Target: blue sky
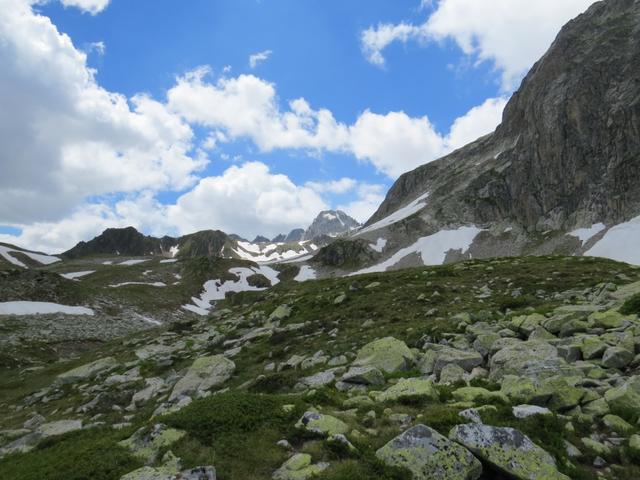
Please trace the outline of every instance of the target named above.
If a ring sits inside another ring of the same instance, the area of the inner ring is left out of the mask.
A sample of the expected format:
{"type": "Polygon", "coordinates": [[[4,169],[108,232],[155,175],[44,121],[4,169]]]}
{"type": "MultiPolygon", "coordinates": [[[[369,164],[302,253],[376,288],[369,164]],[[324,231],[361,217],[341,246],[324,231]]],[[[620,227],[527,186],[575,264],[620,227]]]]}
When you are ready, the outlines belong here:
{"type": "Polygon", "coordinates": [[[0,0],[0,36],[9,40],[0,50],[5,72],[0,74],[0,97],[16,107],[0,114],[0,139],[10,142],[0,161],[8,174],[0,187],[7,202],[0,209],[0,240],[52,251],[67,248],[107,227],[131,224],[150,234],[180,234],[205,228],[217,228],[247,236],[270,235],[309,223],[320,208],[342,208],[363,222],[372,214],[397,176],[495,129],[505,103],[533,62],[546,50],[561,25],[591,4],[589,0],[567,0],[561,7],[548,0],[532,7],[522,0],[490,2],[486,0],[194,0],[187,2],[164,0],[62,0],[36,3],[32,0],[0,0]]]}

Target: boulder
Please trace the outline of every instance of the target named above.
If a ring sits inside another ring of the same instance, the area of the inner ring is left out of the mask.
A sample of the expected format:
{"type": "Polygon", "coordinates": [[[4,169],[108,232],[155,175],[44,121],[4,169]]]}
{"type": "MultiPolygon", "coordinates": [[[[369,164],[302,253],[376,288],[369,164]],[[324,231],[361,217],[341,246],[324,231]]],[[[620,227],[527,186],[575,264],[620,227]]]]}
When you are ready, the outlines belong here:
{"type": "Polygon", "coordinates": [[[553,413],[547,408],[533,405],[519,405],[513,407],[512,410],[514,417],[519,418],[526,418],[538,415],[549,415],[553,413]]]}
{"type": "Polygon", "coordinates": [[[59,420],[53,422],[45,423],[41,425],[37,428],[36,433],[39,434],[40,438],[46,438],[50,437],[64,434],[69,432],[78,430],[82,429],[82,420],[59,420]]]}
{"type": "Polygon", "coordinates": [[[603,417],[602,420],[605,426],[606,426],[611,430],[617,433],[625,435],[632,433],[635,429],[633,425],[629,424],[627,421],[616,415],[608,414],[603,417]]]}
{"type": "Polygon", "coordinates": [[[603,355],[602,361],[602,365],[607,368],[623,368],[627,366],[634,359],[634,355],[628,350],[621,347],[614,346],[607,348],[603,355]]]}
{"type": "Polygon", "coordinates": [[[439,347],[436,351],[436,357],[434,365],[434,371],[438,376],[444,367],[451,364],[456,365],[469,372],[476,367],[482,365],[483,361],[483,356],[479,353],[475,351],[466,351],[444,346],[437,346],[439,347]]]}
{"type": "Polygon", "coordinates": [[[130,450],[132,455],[148,465],[154,463],[157,458],[160,451],[170,446],[185,436],[186,432],[179,430],[166,427],[164,424],[156,424],[150,430],[144,427],[138,430],[129,438],[119,442],[118,445],[130,450]]]}
{"type": "Polygon", "coordinates": [[[327,463],[312,464],[312,458],[309,454],[299,453],[289,458],[281,467],[274,472],[272,478],[275,480],[304,480],[320,473],[328,467],[327,463]]]}
{"type": "Polygon", "coordinates": [[[346,434],[349,430],[349,426],[341,420],[335,417],[308,410],[296,424],[296,428],[302,429],[307,431],[313,433],[326,437],[337,434],[346,434]]]}
{"type": "Polygon", "coordinates": [[[516,429],[510,428],[495,427],[481,424],[467,424],[454,427],[449,434],[450,439],[459,443],[471,451],[479,458],[499,471],[511,477],[521,480],[568,480],[570,478],[558,472],[554,458],[547,452],[535,444],[525,435],[516,429]]]}
{"type": "Polygon", "coordinates": [[[185,395],[201,394],[215,387],[220,385],[230,378],[236,368],[234,362],[221,355],[214,355],[216,356],[201,357],[195,360],[183,378],[176,383],[168,400],[173,401],[185,395]]]}
{"type": "Polygon", "coordinates": [[[463,387],[453,391],[453,397],[456,401],[464,403],[482,404],[494,402],[504,403],[508,403],[507,396],[500,392],[493,392],[481,387],[463,387]]]}
{"type": "Polygon", "coordinates": [[[351,367],[342,377],[342,381],[344,382],[363,385],[384,385],[385,381],[384,376],[376,367],[370,366],[364,366],[362,367],[351,367]]]}
{"type": "Polygon", "coordinates": [[[106,357],[78,367],[57,376],[57,383],[64,384],[80,382],[89,380],[118,366],[118,362],[112,357],[106,357]]]}
{"type": "Polygon", "coordinates": [[[619,328],[623,326],[628,322],[625,316],[615,310],[609,310],[604,312],[594,312],[589,316],[589,320],[597,327],[608,329],[612,329],[619,328]]]}
{"type": "Polygon", "coordinates": [[[392,337],[386,337],[370,343],[361,348],[358,352],[356,359],[353,364],[355,366],[372,366],[386,373],[393,373],[410,369],[414,365],[415,359],[413,352],[409,349],[405,343],[392,337]]]}
{"type": "Polygon", "coordinates": [[[376,452],[376,456],[387,465],[407,468],[412,474],[413,480],[475,480],[479,478],[482,472],[482,465],[467,449],[450,441],[436,431],[424,425],[416,425],[393,439],[376,452]]]}
{"type": "Polygon", "coordinates": [[[600,358],[604,353],[607,348],[607,344],[597,337],[584,337],[582,340],[581,351],[582,349],[582,355],[585,360],[590,360],[600,358]]]}
{"type": "Polygon", "coordinates": [[[440,399],[438,393],[431,381],[418,378],[409,378],[405,379],[400,379],[397,383],[375,397],[375,400],[379,402],[404,402],[408,403],[419,402],[436,402],[440,399]]]}
{"type": "Polygon", "coordinates": [[[535,379],[542,378],[548,376],[555,375],[558,370],[562,370],[566,368],[566,362],[558,356],[557,349],[548,343],[541,341],[529,341],[512,344],[496,352],[491,359],[490,364],[490,378],[495,381],[498,381],[506,375],[512,375],[528,377],[535,379]]]}

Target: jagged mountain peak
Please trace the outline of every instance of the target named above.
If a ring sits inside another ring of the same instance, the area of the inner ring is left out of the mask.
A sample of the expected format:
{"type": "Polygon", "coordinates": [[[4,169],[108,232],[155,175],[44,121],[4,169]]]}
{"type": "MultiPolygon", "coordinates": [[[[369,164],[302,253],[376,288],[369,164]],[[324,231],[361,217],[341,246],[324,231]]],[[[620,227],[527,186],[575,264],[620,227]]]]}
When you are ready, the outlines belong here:
{"type": "Polygon", "coordinates": [[[307,230],[304,235],[304,239],[309,240],[324,235],[333,237],[345,233],[347,233],[359,227],[361,225],[354,219],[341,210],[326,210],[319,213],[307,230]]]}

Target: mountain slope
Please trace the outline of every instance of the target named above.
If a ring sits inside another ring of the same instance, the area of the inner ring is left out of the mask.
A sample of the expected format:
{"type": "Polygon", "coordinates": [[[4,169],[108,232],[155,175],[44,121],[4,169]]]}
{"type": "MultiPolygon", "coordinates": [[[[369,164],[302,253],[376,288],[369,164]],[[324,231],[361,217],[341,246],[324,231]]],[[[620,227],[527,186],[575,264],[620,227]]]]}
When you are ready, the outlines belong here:
{"type": "MultiPolygon", "coordinates": [[[[640,2],[632,0],[610,0],[594,4],[588,11],[566,25],[544,57],[534,66],[506,107],[502,123],[495,132],[443,158],[402,175],[391,188],[384,202],[357,235],[375,242],[379,237],[387,240],[387,255],[412,246],[420,239],[445,231],[460,232],[460,228],[476,228],[478,234],[470,242],[460,242],[441,252],[447,261],[471,256],[478,257],[550,253],[583,254],[609,234],[608,229],[640,215],[640,85],[640,2]]],[[[640,262],[637,253],[616,251],[617,259],[640,262]]],[[[630,241],[640,239],[640,229],[633,224],[626,231],[630,241]]],[[[417,246],[411,251],[425,258],[424,252],[417,246]]],[[[605,255],[612,248],[601,249],[605,255]]]]}
{"type": "Polygon", "coordinates": [[[341,234],[350,232],[360,226],[358,222],[341,210],[330,210],[320,212],[305,232],[304,239],[311,240],[317,237],[326,236],[336,236],[341,234]]]}

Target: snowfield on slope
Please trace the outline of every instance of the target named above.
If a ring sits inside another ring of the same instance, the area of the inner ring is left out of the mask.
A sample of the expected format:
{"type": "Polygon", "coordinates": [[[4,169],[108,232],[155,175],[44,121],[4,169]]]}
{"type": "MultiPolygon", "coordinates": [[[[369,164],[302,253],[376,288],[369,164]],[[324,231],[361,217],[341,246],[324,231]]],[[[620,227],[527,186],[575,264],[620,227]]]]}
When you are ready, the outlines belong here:
{"type": "Polygon", "coordinates": [[[232,268],[228,271],[238,278],[234,281],[223,281],[219,279],[207,281],[203,286],[204,292],[198,297],[191,297],[192,304],[183,305],[181,308],[203,316],[208,314],[212,307],[211,302],[223,300],[228,292],[259,291],[266,289],[252,286],[248,283],[248,278],[256,274],[260,274],[267,278],[273,286],[280,282],[277,271],[267,266],[251,267],[252,268],[240,267],[232,268]]]}
{"type": "Polygon", "coordinates": [[[242,259],[260,263],[274,263],[282,261],[295,259],[309,254],[317,250],[317,246],[309,241],[297,242],[297,248],[292,246],[291,248],[283,252],[278,252],[276,248],[286,244],[279,244],[275,243],[263,245],[264,244],[255,244],[247,242],[239,241],[237,243],[238,248],[232,248],[232,251],[242,259]]]}
{"type": "Polygon", "coordinates": [[[300,269],[299,273],[294,277],[294,281],[303,282],[308,280],[312,280],[317,278],[316,271],[312,267],[307,265],[303,265],[300,269]]]}
{"type": "Polygon", "coordinates": [[[636,265],[640,265],[640,216],[629,221],[613,227],[606,232],[602,239],[597,242],[592,248],[587,251],[584,255],[602,257],[624,262],[636,265]]]}
{"type": "Polygon", "coordinates": [[[577,229],[569,233],[569,235],[579,238],[583,245],[596,235],[606,228],[605,224],[599,223],[593,225],[589,228],[583,228],[577,229]]]}
{"type": "Polygon", "coordinates": [[[60,274],[63,278],[71,280],[76,280],[79,278],[95,273],[95,270],[91,270],[87,271],[73,272],[60,274]]]}
{"type": "Polygon", "coordinates": [[[407,205],[397,210],[393,213],[369,226],[358,231],[355,236],[374,231],[390,225],[406,218],[414,214],[424,208],[429,195],[428,191],[407,205]]]}
{"type": "Polygon", "coordinates": [[[69,306],[48,302],[21,301],[0,302],[0,315],[25,315],[54,314],[59,313],[73,315],[85,315],[94,316],[94,310],[85,307],[69,306]]]}
{"type": "Polygon", "coordinates": [[[8,247],[0,245],[0,255],[6,260],[16,266],[28,268],[25,264],[10,254],[11,253],[19,253],[24,255],[35,261],[44,265],[49,265],[61,261],[58,257],[42,254],[32,252],[8,247]]]}
{"type": "Polygon", "coordinates": [[[413,254],[420,254],[424,266],[433,265],[440,265],[444,262],[447,252],[451,250],[458,250],[467,251],[476,237],[482,230],[474,226],[469,226],[465,227],[461,227],[456,230],[444,230],[432,235],[420,238],[412,245],[398,251],[388,259],[381,263],[350,274],[355,275],[370,273],[384,272],[389,268],[394,266],[407,256],[413,254]]]}

